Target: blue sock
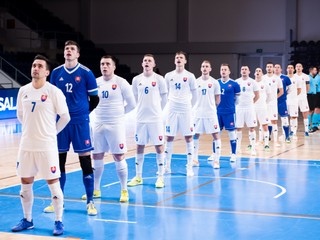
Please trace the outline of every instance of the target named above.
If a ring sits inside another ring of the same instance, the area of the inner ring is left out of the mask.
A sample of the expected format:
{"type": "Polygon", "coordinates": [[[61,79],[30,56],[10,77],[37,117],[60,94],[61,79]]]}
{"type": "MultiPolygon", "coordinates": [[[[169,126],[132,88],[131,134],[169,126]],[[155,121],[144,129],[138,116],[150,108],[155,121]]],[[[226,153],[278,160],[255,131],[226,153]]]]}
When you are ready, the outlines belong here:
{"type": "Polygon", "coordinates": [[[285,137],[286,139],[289,138],[289,126],[283,126],[284,131],[285,133],[285,137]]]}
{"type": "Polygon", "coordinates": [[[236,150],[237,142],[236,140],[230,140],[230,142],[232,154],[236,154],[236,150]]]}
{"type": "Polygon", "coordinates": [[[90,203],[88,202],[93,201],[94,182],[94,178],[93,173],[92,174],[84,175],[83,176],[83,181],[85,188],[87,199],[87,203],[90,203]]]}
{"type": "Polygon", "coordinates": [[[272,126],[268,126],[269,134],[270,137],[272,133],[272,126]]]}
{"type": "Polygon", "coordinates": [[[314,113],[312,116],[312,127],[317,127],[318,120],[318,116],[317,115],[319,114],[314,113]]]}
{"type": "Polygon", "coordinates": [[[60,187],[62,190],[62,192],[64,192],[64,188],[66,180],[66,173],[65,172],[61,172],[61,175],[59,181],[60,179],[60,187]]]}
{"type": "Polygon", "coordinates": [[[312,119],[313,114],[309,114],[308,117],[309,125],[309,129],[311,129],[311,125],[312,119]]]}
{"type": "Polygon", "coordinates": [[[212,148],[214,154],[215,152],[215,141],[212,142],[212,148]]]}

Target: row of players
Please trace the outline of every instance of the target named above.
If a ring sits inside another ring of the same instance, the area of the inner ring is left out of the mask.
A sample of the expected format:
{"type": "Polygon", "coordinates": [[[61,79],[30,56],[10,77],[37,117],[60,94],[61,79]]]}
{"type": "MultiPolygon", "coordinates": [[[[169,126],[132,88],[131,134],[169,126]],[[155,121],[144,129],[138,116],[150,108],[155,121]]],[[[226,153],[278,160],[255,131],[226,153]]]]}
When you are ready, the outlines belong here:
{"type": "Polygon", "coordinates": [[[52,197],[52,203],[43,211],[57,213],[53,235],[63,235],[62,215],[63,211],[63,193],[66,180],[65,164],[71,141],[74,150],[79,156],[86,193],[82,198],[87,200],[87,213],[91,216],[98,214],[92,199],[101,197],[100,183],[104,167],[104,154],[109,151],[112,153],[121,187],[120,202],[129,202],[128,187],[143,184],[142,173],[144,158],[144,146],[150,142],[155,146],[158,175],[155,187],[164,188],[163,174],[171,172],[171,158],[174,138],[179,131],[185,137],[187,152],[187,176],[193,176],[193,168],[199,146],[199,136],[204,133],[213,134],[214,168],[220,168],[219,161],[221,150],[220,130],[224,128],[228,131],[231,148],[231,161],[236,161],[237,144],[241,145],[241,130],[245,124],[250,128],[249,138],[253,152],[255,148],[255,129],[258,120],[263,128],[263,139],[266,151],[269,147],[269,133],[267,128],[270,120],[273,128],[274,140],[276,142],[278,107],[287,141],[289,140],[289,125],[286,107],[286,91],[290,81],[281,72],[281,65],[267,64],[267,74],[264,81],[262,68],[255,71],[256,81],[249,77],[250,71],[246,65],[241,68],[241,78],[236,81],[230,80],[230,68],[228,64],[222,64],[220,70],[221,78],[217,81],[210,76],[211,68],[209,61],[204,61],[201,65],[202,76],[196,80],[195,75],[185,69],[187,60],[185,52],[177,52],[175,56],[175,70],[166,74],[164,78],[154,72],[155,62],[153,55],[147,53],[142,60],[143,73],[135,77],[131,87],[126,80],[114,74],[116,66],[112,56],[101,57],[100,65],[102,76],[96,79],[90,70],[78,62],[80,47],[75,41],[66,41],[64,51],[65,63],[52,71],[50,82],[61,90],[47,90],[54,87],[42,80],[49,75],[45,58],[35,59],[32,68],[32,83],[21,88],[18,95],[17,107],[18,117],[23,126],[23,131],[17,161],[17,171],[21,179],[21,200],[25,217],[11,231],[20,231],[33,228],[32,213],[32,204],[33,200],[32,187],[35,174],[39,171],[40,176],[47,180],[52,197]],[[136,131],[135,138],[137,146],[136,163],[136,176],[128,183],[128,169],[124,154],[127,150],[125,132],[124,115],[136,107],[136,131]],[[92,126],[94,149],[90,139],[89,114],[95,108],[95,119],[92,126]],[[164,131],[162,117],[162,110],[167,103],[168,113],[164,131]],[[53,112],[61,117],[56,124],[48,126],[48,122],[55,120],[53,112]],[[54,107],[39,107],[50,102],[54,107]],[[93,150],[93,168],[91,161],[91,150],[93,150]],[[195,111],[195,119],[192,118],[192,107],[195,111]],[[267,109],[273,112],[267,115],[267,109]],[[59,150],[59,161],[56,157],[59,150]],[[57,139],[53,136],[58,132],[57,139]],[[52,146],[58,145],[57,150],[52,146]],[[39,166],[39,157],[42,161],[39,166]],[[66,101],[67,108],[63,105],[66,101]],[[37,155],[40,151],[43,155],[37,155]],[[45,72],[40,76],[41,71],[45,72]]]}

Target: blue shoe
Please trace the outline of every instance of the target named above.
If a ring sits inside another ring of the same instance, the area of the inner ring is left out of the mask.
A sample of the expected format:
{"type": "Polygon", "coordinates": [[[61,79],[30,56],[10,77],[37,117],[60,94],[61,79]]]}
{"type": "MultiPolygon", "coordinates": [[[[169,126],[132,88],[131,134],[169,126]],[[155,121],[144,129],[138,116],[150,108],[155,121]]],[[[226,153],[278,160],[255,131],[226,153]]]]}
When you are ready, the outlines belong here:
{"type": "Polygon", "coordinates": [[[62,222],[60,221],[55,221],[54,226],[53,235],[55,236],[62,235],[64,231],[64,226],[62,222]]]}
{"type": "Polygon", "coordinates": [[[290,137],[294,135],[294,134],[292,130],[289,135],[290,137]]]}
{"type": "Polygon", "coordinates": [[[305,137],[309,137],[309,133],[307,132],[305,132],[305,137]]]}
{"type": "Polygon", "coordinates": [[[11,228],[12,232],[17,232],[25,230],[33,229],[34,227],[32,219],[31,222],[30,222],[26,220],[28,219],[24,218],[15,226],[11,228]]]}

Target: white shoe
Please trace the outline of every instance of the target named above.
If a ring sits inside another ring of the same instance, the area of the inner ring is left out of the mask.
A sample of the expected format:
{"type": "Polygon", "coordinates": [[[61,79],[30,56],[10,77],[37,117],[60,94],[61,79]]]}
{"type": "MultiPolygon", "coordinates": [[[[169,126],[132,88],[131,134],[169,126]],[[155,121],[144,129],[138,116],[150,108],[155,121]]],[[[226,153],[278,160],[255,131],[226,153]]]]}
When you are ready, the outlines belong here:
{"type": "Polygon", "coordinates": [[[251,156],[256,156],[256,150],[251,150],[251,156]]]}
{"type": "Polygon", "coordinates": [[[199,161],[196,159],[194,159],[193,162],[193,167],[199,167],[200,165],[199,161]]]}
{"type": "Polygon", "coordinates": [[[219,160],[215,160],[213,164],[213,168],[215,169],[219,169],[220,168],[220,164],[219,160]]]}
{"type": "Polygon", "coordinates": [[[236,162],[237,159],[235,154],[232,154],[230,158],[230,162],[236,162]]]}
{"type": "Polygon", "coordinates": [[[215,154],[213,152],[212,155],[206,160],[211,161],[213,161],[215,158],[215,154]]]}
{"type": "Polygon", "coordinates": [[[194,172],[191,166],[190,168],[189,165],[186,169],[186,173],[187,171],[186,175],[189,177],[190,177],[194,176],[194,172]]]}

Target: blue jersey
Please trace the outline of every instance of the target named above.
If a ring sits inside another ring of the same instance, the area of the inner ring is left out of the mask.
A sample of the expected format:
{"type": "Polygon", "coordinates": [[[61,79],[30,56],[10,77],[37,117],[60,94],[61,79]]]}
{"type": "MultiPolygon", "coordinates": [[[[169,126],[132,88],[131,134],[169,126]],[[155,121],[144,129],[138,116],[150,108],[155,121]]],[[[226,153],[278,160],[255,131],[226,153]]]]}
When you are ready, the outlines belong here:
{"type": "Polygon", "coordinates": [[[72,69],[67,69],[64,64],[54,69],[51,74],[50,82],[54,85],[61,89],[65,96],[69,111],[71,119],[70,123],[78,123],[85,120],[89,121],[89,95],[98,95],[98,90],[96,80],[94,75],[91,70],[84,66],[79,63],[72,69]]]}
{"type": "Polygon", "coordinates": [[[221,93],[221,97],[220,95],[221,100],[220,103],[217,108],[217,113],[220,114],[234,114],[235,112],[235,98],[237,94],[240,94],[240,87],[238,83],[231,79],[227,80],[229,81],[223,82],[220,78],[218,81],[220,85],[221,93]]]}
{"type": "Polygon", "coordinates": [[[310,86],[310,90],[309,88],[308,94],[316,94],[317,90],[317,85],[319,85],[319,80],[320,78],[318,74],[313,77],[312,75],[309,75],[310,81],[309,80],[310,86]]]}
{"type": "Polygon", "coordinates": [[[283,95],[282,95],[278,98],[278,102],[285,102],[287,99],[287,95],[288,85],[289,87],[292,83],[289,77],[285,76],[286,75],[281,75],[280,78],[282,80],[283,86],[283,95]]]}

